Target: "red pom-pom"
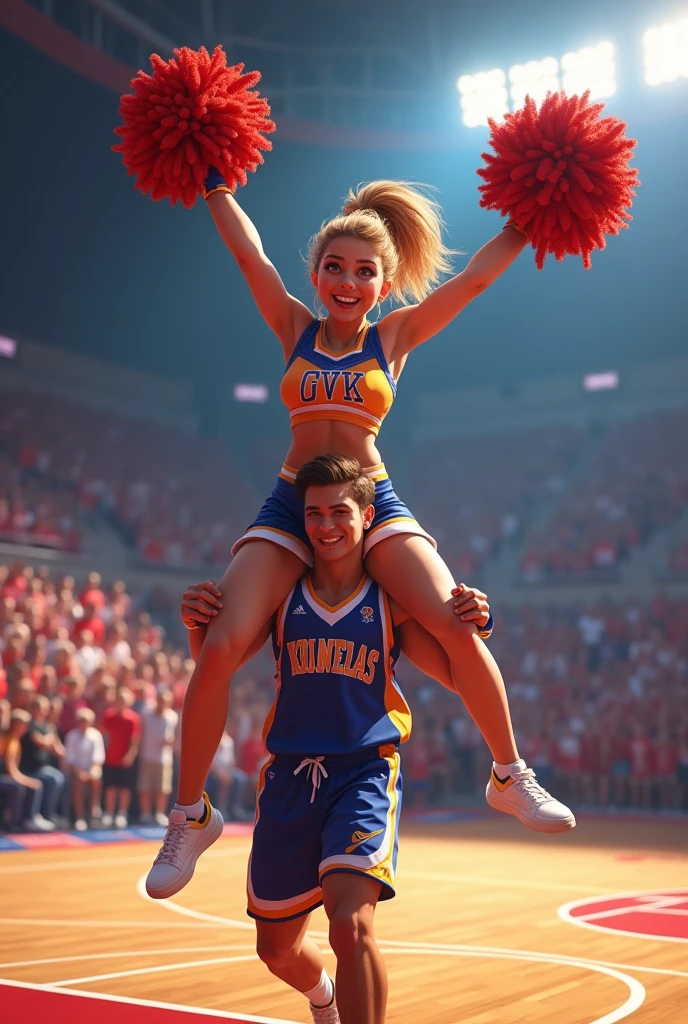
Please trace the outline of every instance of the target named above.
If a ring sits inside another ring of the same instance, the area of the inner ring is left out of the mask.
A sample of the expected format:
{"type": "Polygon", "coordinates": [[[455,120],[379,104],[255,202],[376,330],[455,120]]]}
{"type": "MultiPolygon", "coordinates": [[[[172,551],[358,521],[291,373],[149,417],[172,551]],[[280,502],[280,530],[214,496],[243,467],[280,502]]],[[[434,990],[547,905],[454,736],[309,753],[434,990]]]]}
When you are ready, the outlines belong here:
{"type": "Polygon", "coordinates": [[[636,141],[625,136],[626,124],[615,117],[599,118],[605,104],[589,104],[589,91],[579,97],[549,92],[538,111],[536,103],[528,96],[522,109],[506,115],[500,124],[489,118],[491,132],[490,143],[496,154],[482,153],[488,165],[477,172],[487,183],[479,186],[481,207],[498,210],[524,229],[536,253],[536,265],[541,269],[548,253],[563,261],[565,254],[581,255],[586,269],[590,268],[592,250],[605,248],[605,234],[618,234],[631,218],[627,211],[635,194],[634,187],[640,184],[637,170],[628,166],[636,141]]]}
{"type": "Polygon", "coordinates": [[[137,174],[136,187],[156,200],[168,197],[174,205],[179,199],[187,208],[193,205],[212,165],[219,170],[232,191],[240,184],[246,184],[248,170],[254,171],[263,160],[261,150],[271,150],[271,143],[261,133],[275,130],[266,99],[253,90],[260,78],[259,72],[242,74],[244,64],[228,67],[223,47],[217,46],[211,56],[203,46],[197,51],[185,47],[174,50],[174,57],[165,63],[156,53],[151,56],[152,76],[140,70],[131,83],[135,93],[123,95],[119,110],[124,123],[114,130],[123,140],[112,148],[121,153],[129,175],[137,174]]]}

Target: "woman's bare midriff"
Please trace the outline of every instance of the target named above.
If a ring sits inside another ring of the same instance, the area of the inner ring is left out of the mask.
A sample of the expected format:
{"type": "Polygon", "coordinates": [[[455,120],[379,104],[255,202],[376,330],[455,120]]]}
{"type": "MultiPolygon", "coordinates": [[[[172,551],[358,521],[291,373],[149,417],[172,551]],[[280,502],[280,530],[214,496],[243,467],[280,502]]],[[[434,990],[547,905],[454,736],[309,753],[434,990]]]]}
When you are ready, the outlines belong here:
{"type": "Polygon", "coordinates": [[[319,455],[330,454],[341,454],[357,459],[363,468],[375,466],[383,461],[375,443],[375,436],[369,431],[343,422],[332,420],[320,420],[316,422],[302,424],[293,428],[291,445],[284,462],[293,469],[298,469],[305,463],[319,455]]]}

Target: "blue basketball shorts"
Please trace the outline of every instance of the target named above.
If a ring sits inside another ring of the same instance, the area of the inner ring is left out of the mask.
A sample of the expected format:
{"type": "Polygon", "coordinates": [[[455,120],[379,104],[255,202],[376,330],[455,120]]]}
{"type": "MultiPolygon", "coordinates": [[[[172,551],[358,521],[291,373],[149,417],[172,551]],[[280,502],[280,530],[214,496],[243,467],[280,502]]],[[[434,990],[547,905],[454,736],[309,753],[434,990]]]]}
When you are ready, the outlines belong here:
{"type": "Polygon", "coordinates": [[[287,921],[307,914],[322,904],[322,879],[333,872],[361,874],[381,882],[381,901],[395,896],[394,881],[398,848],[398,832],[402,784],[399,753],[392,744],[348,754],[313,757],[274,754],[261,771],[258,787],[256,819],[247,879],[248,916],[265,921],[287,921]]]}
{"type": "MultiPolygon", "coordinates": [[[[294,552],[310,567],[313,563],[312,551],[305,529],[303,504],[293,485],[298,471],[284,464],[281,471],[275,488],[262,507],[256,519],[232,548],[233,555],[245,544],[253,540],[269,540],[294,552]]],[[[375,482],[375,516],[364,540],[364,556],[376,544],[394,534],[413,534],[425,537],[436,549],[437,545],[434,539],[422,528],[406,505],[398,498],[383,464],[363,470],[375,482]]]]}

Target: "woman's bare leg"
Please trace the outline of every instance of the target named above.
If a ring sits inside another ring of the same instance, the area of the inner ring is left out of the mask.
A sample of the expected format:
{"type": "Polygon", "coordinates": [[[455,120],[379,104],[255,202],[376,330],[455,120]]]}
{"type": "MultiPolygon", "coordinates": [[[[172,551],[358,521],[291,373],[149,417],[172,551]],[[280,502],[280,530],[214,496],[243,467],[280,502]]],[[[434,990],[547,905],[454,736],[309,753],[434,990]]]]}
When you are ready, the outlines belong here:
{"type": "Polygon", "coordinates": [[[489,747],[495,763],[508,764],[518,759],[504,682],[494,658],[477,634],[473,624],[463,622],[454,614],[452,591],[456,584],[447,566],[429,542],[418,535],[399,534],[385,539],[372,548],[366,558],[366,569],[386,592],[441,643],[449,659],[455,687],[489,747]]]}
{"type": "Polygon", "coordinates": [[[220,583],[223,607],[210,622],[199,659],[190,681],[183,707],[178,793],[178,803],[185,805],[193,804],[200,800],[213,757],[218,746],[227,720],[230,681],[249,646],[286,597],[305,569],[304,561],[290,551],[269,541],[257,540],[244,545],[230,564],[220,583]]]}

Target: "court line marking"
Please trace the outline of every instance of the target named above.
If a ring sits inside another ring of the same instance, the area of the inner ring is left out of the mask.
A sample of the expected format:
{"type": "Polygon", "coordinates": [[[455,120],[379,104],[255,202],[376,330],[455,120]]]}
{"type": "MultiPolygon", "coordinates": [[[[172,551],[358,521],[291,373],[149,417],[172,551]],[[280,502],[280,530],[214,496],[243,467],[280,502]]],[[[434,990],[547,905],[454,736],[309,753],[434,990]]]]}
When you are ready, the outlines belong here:
{"type": "Polygon", "coordinates": [[[196,921],[171,921],[162,925],[160,921],[150,922],[142,921],[102,920],[74,920],[31,918],[0,918],[0,924],[9,926],[14,925],[20,926],[31,925],[68,928],[72,927],[121,928],[190,928],[227,927],[227,921],[209,922],[204,923],[196,921]]]}
{"type": "MultiPolygon", "coordinates": [[[[592,970],[620,981],[629,988],[629,994],[625,1002],[619,1007],[605,1015],[594,1020],[589,1024],[614,1024],[628,1017],[633,1013],[644,1003],[646,996],[646,991],[643,985],[638,980],[613,969],[604,967],[600,965],[577,963],[566,958],[551,957],[545,955],[538,957],[538,962],[553,963],[558,966],[569,966],[592,970]]],[[[474,952],[465,949],[454,951],[445,951],[446,955],[478,957],[493,957],[500,959],[532,962],[532,957],[518,953],[474,952]]],[[[411,952],[415,955],[434,955],[439,951],[415,949],[411,950],[385,950],[385,952],[399,952],[404,953],[411,952]]]]}
{"type": "MultiPolygon", "coordinates": [[[[660,935],[607,927],[599,925],[583,916],[574,916],[571,911],[590,902],[590,899],[579,899],[560,906],[557,910],[558,917],[566,923],[611,935],[622,935],[637,939],[644,939],[667,942],[688,942],[688,938],[660,935]]],[[[612,894],[608,894],[607,899],[612,900],[650,896],[660,896],[685,895],[687,890],[683,888],[644,890],[638,890],[612,894]]],[[[642,912],[644,908],[629,906],[623,909],[625,913],[642,912]]]]}
{"type": "MultiPolygon", "coordinates": [[[[443,955],[498,959],[525,962],[537,962],[594,971],[619,981],[627,987],[629,995],[621,1006],[594,1020],[590,1024],[615,1024],[629,1016],[642,1005],[646,997],[646,990],[638,980],[609,967],[572,961],[567,958],[542,954],[535,957],[529,954],[516,951],[499,951],[488,949],[477,950],[468,948],[450,950],[442,949],[408,948],[391,948],[384,952],[405,955],[423,955],[432,956],[443,955]]],[[[187,962],[69,979],[42,987],[60,990],[67,986],[180,970],[195,967],[204,967],[258,960],[257,954],[246,956],[229,957],[187,962]]]]}
{"type": "MultiPolygon", "coordinates": [[[[400,940],[378,938],[378,943],[387,951],[390,945],[408,948],[426,948],[440,951],[469,949],[479,951],[497,950],[504,953],[527,953],[534,958],[541,956],[561,956],[571,962],[640,971],[651,973],[669,974],[673,976],[688,977],[688,973],[671,971],[667,969],[644,967],[592,959],[573,957],[566,954],[550,954],[534,951],[512,950],[504,948],[411,942],[400,940]]],[[[219,926],[236,927],[242,930],[253,929],[254,925],[243,921],[205,913],[177,904],[172,900],[153,900],[144,889],[146,876],[142,876],[137,883],[137,891],[142,898],[170,911],[209,923],[209,925],[219,926]]],[[[315,939],[329,940],[328,933],[308,929],[308,935],[315,939]]]]}
{"type": "Polygon", "coordinates": [[[134,1005],[175,1011],[225,1019],[245,1021],[254,1024],[295,1024],[295,1022],[282,1019],[246,1015],[241,1013],[220,1011],[202,1007],[196,1007],[173,1003],[125,997],[104,993],[94,993],[77,989],[65,989],[53,986],[26,982],[20,982],[0,978],[0,986],[4,985],[10,987],[46,992],[54,994],[67,995],[88,999],[93,999],[129,1005],[134,1005]]]}
{"type": "MultiPolygon", "coordinates": [[[[378,938],[378,944],[384,947],[383,952],[403,952],[404,948],[421,950],[426,949],[432,952],[461,952],[517,954],[526,955],[534,961],[540,957],[557,958],[583,965],[588,964],[620,969],[688,979],[688,971],[631,964],[579,957],[572,955],[499,947],[468,945],[427,943],[378,938]]],[[[102,959],[122,958],[149,955],[160,955],[190,952],[212,952],[222,950],[254,949],[255,943],[248,945],[242,944],[205,946],[117,952],[106,952],[0,963],[0,969],[102,959]]],[[[325,937],[324,933],[308,931],[310,937],[325,937]]],[[[328,946],[323,952],[331,952],[328,946]]]]}
{"type": "MultiPolygon", "coordinates": [[[[413,943],[400,940],[387,940],[378,938],[378,944],[384,945],[384,953],[397,951],[387,946],[402,947],[408,946],[417,949],[426,949],[439,952],[445,951],[449,952],[466,950],[478,952],[508,954],[522,954],[534,961],[542,957],[549,959],[560,959],[567,962],[583,965],[595,965],[612,968],[678,977],[688,979],[688,972],[674,969],[662,968],[621,963],[602,960],[578,957],[574,955],[553,953],[545,953],[538,951],[468,945],[425,943],[419,942],[413,943]]],[[[309,935],[315,934],[309,931],[309,935]]]]}
{"type": "Polygon", "coordinates": [[[186,953],[193,952],[211,952],[235,950],[254,949],[255,943],[250,944],[205,946],[201,947],[190,947],[114,952],[104,952],[93,954],[85,954],[0,963],[0,969],[12,968],[81,961],[89,961],[93,960],[186,953]]]}
{"type": "Polygon", "coordinates": [[[134,969],[123,971],[67,979],[63,981],[55,981],[50,984],[54,987],[61,988],[65,986],[70,986],[135,976],[181,970],[188,968],[253,961],[258,960],[257,953],[252,953],[238,956],[215,958],[197,961],[192,961],[134,969]]]}
{"type": "Polygon", "coordinates": [[[136,883],[136,890],[138,894],[144,901],[153,903],[168,910],[193,919],[218,925],[246,930],[254,931],[255,925],[253,921],[240,920],[227,918],[191,909],[176,903],[171,899],[156,900],[149,896],[146,890],[146,881],[147,875],[142,875],[136,883]]]}
{"type": "Polygon", "coordinates": [[[535,881],[495,878],[484,876],[464,875],[408,870],[403,870],[399,875],[405,877],[435,881],[445,881],[472,884],[482,884],[499,887],[532,889],[546,891],[563,891],[567,892],[576,891],[604,895],[608,894],[608,889],[564,884],[544,883],[535,881]]]}
{"type": "MultiPolygon", "coordinates": [[[[151,855],[149,854],[126,857],[116,857],[91,860],[87,857],[77,860],[50,862],[43,862],[35,864],[24,864],[4,866],[0,869],[0,874],[4,877],[5,875],[60,870],[67,870],[83,868],[85,864],[94,867],[116,866],[124,864],[145,863],[152,863],[151,855]]],[[[217,850],[209,850],[204,853],[204,860],[229,856],[248,855],[250,851],[250,846],[245,846],[241,848],[233,848],[217,850]]],[[[98,844],[93,844],[87,848],[83,848],[85,853],[92,854],[94,850],[98,848],[98,844]]],[[[48,852],[46,851],[32,851],[36,852],[48,852]]]]}

